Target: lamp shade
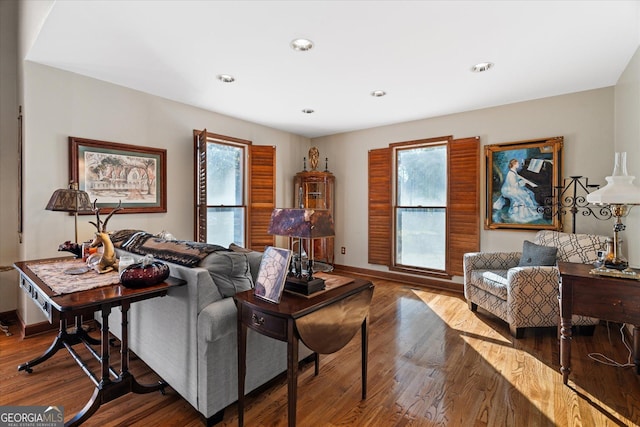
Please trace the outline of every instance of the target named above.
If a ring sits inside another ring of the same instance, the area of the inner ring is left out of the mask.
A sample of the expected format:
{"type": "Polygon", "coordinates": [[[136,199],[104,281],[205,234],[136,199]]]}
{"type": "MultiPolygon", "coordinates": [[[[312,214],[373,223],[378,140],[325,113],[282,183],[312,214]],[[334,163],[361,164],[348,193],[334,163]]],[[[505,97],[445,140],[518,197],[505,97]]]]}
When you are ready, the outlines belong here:
{"type": "Polygon", "coordinates": [[[635,205],[640,204],[640,187],[633,185],[634,176],[627,175],[626,166],[626,153],[616,153],[616,156],[613,175],[606,177],[607,185],[600,189],[588,194],[586,198],[589,203],[601,205],[635,205]]]}
{"type": "Polygon", "coordinates": [[[68,188],[55,190],[46,207],[46,210],[57,211],[61,211],[75,213],[92,213],[92,205],[88,193],[77,188],[77,184],[71,183],[68,188]]]}
{"type": "Polygon", "coordinates": [[[299,209],[294,209],[287,208],[283,209],[274,209],[272,213],[268,230],[268,234],[302,238],[315,238],[330,237],[335,235],[333,220],[329,210],[299,209]]]}

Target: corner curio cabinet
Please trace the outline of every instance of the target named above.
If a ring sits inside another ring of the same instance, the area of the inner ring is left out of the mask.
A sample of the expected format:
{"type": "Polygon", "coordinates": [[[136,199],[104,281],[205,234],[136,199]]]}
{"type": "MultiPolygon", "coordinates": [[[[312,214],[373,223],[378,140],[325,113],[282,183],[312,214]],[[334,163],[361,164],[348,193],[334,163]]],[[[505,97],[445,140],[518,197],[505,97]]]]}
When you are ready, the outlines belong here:
{"type": "MultiPolygon", "coordinates": [[[[303,171],[296,174],[294,181],[294,207],[301,208],[324,210],[329,210],[335,222],[334,203],[334,193],[335,177],[330,171],[303,171]]],[[[333,265],[334,261],[334,237],[313,239],[313,260],[325,262],[333,265]]],[[[304,247],[305,251],[311,256],[311,248],[304,247]]]]}

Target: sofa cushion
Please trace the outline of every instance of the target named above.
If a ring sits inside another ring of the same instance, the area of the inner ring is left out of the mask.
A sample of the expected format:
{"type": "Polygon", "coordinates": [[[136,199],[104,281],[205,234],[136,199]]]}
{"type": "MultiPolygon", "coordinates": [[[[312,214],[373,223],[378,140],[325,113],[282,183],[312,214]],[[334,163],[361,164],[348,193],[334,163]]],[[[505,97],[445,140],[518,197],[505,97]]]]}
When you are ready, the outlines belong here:
{"type": "Polygon", "coordinates": [[[495,296],[503,301],[507,301],[507,280],[508,270],[503,270],[472,270],[471,272],[470,283],[474,286],[486,292],[495,296]]]}
{"type": "Polygon", "coordinates": [[[120,230],[112,234],[111,239],[115,247],[137,254],[144,255],[151,254],[155,258],[189,267],[194,267],[210,254],[217,251],[230,251],[222,246],[198,242],[179,240],[166,240],[158,237],[146,232],[137,230],[120,230]]]}
{"type": "Polygon", "coordinates": [[[522,267],[535,266],[552,266],[556,264],[557,248],[552,246],[544,246],[535,244],[525,239],[523,246],[523,252],[518,266],[522,267]]]}
{"type": "Polygon", "coordinates": [[[246,253],[248,260],[252,278],[254,284],[256,283],[260,265],[262,259],[263,253],[261,252],[239,246],[234,243],[229,244],[229,249],[235,252],[246,253]]]}
{"type": "Polygon", "coordinates": [[[248,290],[253,288],[253,279],[250,271],[248,253],[231,252],[215,252],[210,254],[200,262],[199,266],[207,269],[219,291],[224,297],[230,297],[234,295],[238,292],[248,290]]]}
{"type": "Polygon", "coordinates": [[[549,246],[553,246],[557,248],[557,261],[591,264],[597,260],[597,251],[606,249],[606,236],[587,234],[577,234],[560,232],[548,230],[541,230],[536,233],[535,243],[539,245],[549,246]]]}

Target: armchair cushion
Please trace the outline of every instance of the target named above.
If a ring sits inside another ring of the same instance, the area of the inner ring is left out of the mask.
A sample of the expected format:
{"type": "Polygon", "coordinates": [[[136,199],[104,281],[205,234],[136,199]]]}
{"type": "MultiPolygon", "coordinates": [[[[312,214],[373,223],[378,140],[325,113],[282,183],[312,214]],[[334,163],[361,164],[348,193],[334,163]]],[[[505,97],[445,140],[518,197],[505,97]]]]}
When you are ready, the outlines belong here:
{"type": "Polygon", "coordinates": [[[472,270],[470,278],[471,282],[478,288],[503,300],[507,300],[507,278],[509,270],[472,270]]]}
{"type": "Polygon", "coordinates": [[[525,240],[523,246],[523,252],[518,266],[522,267],[533,266],[552,266],[556,264],[557,247],[538,245],[527,240],[525,240]]]}

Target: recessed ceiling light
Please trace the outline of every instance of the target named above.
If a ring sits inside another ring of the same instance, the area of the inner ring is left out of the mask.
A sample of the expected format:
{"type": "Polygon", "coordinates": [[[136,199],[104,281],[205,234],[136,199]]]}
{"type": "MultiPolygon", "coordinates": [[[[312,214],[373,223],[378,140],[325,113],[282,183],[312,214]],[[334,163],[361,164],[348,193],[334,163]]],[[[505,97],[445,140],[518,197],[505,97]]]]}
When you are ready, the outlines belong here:
{"type": "Polygon", "coordinates": [[[482,63],[475,64],[471,69],[472,73],[473,72],[479,73],[487,71],[492,68],[494,64],[490,62],[480,62],[482,63]]]}
{"type": "Polygon", "coordinates": [[[386,92],[382,90],[375,90],[371,92],[370,95],[374,97],[381,97],[386,95],[386,92]]]}
{"type": "Polygon", "coordinates": [[[306,108],[308,109],[303,109],[302,112],[306,114],[310,114],[314,113],[314,110],[312,109],[306,108]]]}
{"type": "Polygon", "coordinates": [[[313,42],[310,40],[302,38],[298,38],[293,40],[290,45],[294,50],[299,51],[307,51],[313,48],[313,42]]]}
{"type": "Polygon", "coordinates": [[[230,83],[235,81],[235,79],[233,76],[226,74],[221,74],[217,76],[217,79],[224,83],[230,83]]]}

